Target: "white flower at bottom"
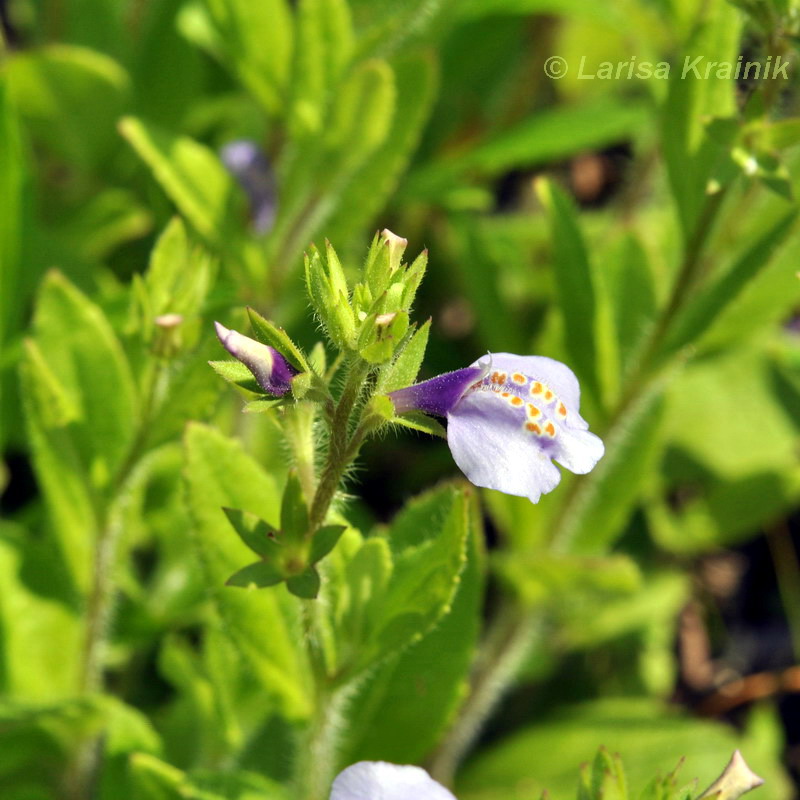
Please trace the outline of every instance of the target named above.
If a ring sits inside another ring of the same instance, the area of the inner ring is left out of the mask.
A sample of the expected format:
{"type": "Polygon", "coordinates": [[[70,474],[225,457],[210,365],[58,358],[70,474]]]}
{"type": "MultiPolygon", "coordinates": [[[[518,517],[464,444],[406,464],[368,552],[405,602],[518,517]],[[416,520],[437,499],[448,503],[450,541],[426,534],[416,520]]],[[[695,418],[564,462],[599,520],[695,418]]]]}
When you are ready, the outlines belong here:
{"type": "Polygon", "coordinates": [[[375,762],[361,761],[343,770],[334,781],[329,800],[456,800],[453,794],[440,784],[432,779],[424,769],[415,766],[397,765],[385,762],[375,762]]]}

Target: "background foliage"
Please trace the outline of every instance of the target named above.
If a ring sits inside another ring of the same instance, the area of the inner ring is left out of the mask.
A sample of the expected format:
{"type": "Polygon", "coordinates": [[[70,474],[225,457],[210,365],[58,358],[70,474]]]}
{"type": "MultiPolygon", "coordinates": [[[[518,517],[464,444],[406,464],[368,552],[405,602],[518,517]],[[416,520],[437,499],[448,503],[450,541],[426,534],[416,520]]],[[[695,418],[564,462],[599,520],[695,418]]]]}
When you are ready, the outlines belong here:
{"type": "Polygon", "coordinates": [[[308,743],[326,724],[338,734],[331,771],[363,758],[423,764],[467,800],[573,795],[579,767],[602,744],[624,755],[633,794],[686,756],[678,781],[709,783],[737,745],[777,799],[793,796],[787,767],[797,775],[800,596],[794,511],[800,498],[797,184],[800,125],[794,64],[799,11],[793,0],[607,0],[593,4],[539,0],[160,0],[13,0],[0,6],[7,41],[0,68],[0,426],[3,519],[0,525],[0,782],[3,798],[95,797],[299,798],[308,743]],[[206,364],[221,354],[212,319],[246,330],[245,304],[287,329],[324,372],[327,358],[302,285],[302,255],[311,242],[333,241],[352,285],[375,227],[402,233],[412,254],[429,247],[429,270],[417,300],[416,319],[433,318],[422,378],[467,365],[488,350],[551,355],[572,365],[583,385],[583,414],[606,440],[607,455],[591,476],[571,477],[539,504],[465,486],[443,443],[399,429],[368,444],[339,520],[349,528],[321,568],[324,586],[346,588],[311,611],[281,586],[251,592],[223,586],[251,558],[220,510],[223,505],[278,520],[290,461],[271,413],[241,413],[243,401],[206,364]],[[221,148],[241,138],[256,142],[266,158],[267,228],[255,229],[249,195],[221,161],[221,148]],[[733,63],[740,56],[791,60],[790,80],[679,79],[684,55],[733,63]],[[631,60],[672,62],[672,79],[580,80],[577,65],[631,60]],[[326,668],[349,679],[324,699],[305,645],[309,612],[327,633],[326,668]],[[407,587],[427,570],[437,576],[419,609],[407,587]],[[559,82],[546,77],[542,65],[555,53],[571,66],[559,82]],[[415,613],[413,631],[396,620],[415,613]]]}

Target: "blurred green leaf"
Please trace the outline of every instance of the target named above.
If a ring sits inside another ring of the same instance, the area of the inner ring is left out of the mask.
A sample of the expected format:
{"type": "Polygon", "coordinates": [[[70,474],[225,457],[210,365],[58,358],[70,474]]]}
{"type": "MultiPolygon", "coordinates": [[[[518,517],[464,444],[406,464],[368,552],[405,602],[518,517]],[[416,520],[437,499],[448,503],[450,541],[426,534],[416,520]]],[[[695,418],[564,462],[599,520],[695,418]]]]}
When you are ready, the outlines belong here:
{"type": "Polygon", "coordinates": [[[793,210],[781,218],[760,238],[748,249],[716,280],[689,299],[671,328],[664,346],[666,352],[674,351],[699,338],[713,323],[715,319],[739,294],[752,279],[770,262],[776,251],[780,249],[794,227],[798,213],[793,210]]]}
{"type": "Polygon", "coordinates": [[[552,183],[541,180],[537,184],[538,196],[550,215],[554,254],[554,271],[559,307],[564,319],[563,325],[565,346],[575,371],[595,398],[600,399],[600,383],[598,373],[605,365],[598,363],[599,354],[612,346],[607,331],[601,331],[601,320],[606,321],[606,315],[600,308],[602,301],[599,296],[596,276],[578,222],[576,209],[565,193],[552,183]]]}
{"type": "Polygon", "coordinates": [[[680,61],[680,67],[671,71],[662,125],[662,145],[671,187],[686,241],[690,240],[706,200],[707,182],[722,161],[727,158],[736,128],[732,121],[721,128],[719,121],[730,118],[736,111],[735,83],[729,79],[719,78],[714,71],[705,77],[705,68],[711,63],[737,63],[742,16],[724,0],[714,0],[700,8],[692,35],[684,46],[684,57],[680,61]],[[700,76],[691,66],[700,54],[701,58],[697,68],[700,76]]]}
{"type": "Polygon", "coordinates": [[[247,0],[204,0],[205,9],[214,32],[213,50],[261,103],[269,114],[278,114],[285,106],[290,59],[293,43],[293,29],[291,12],[286,0],[267,0],[253,4],[247,0]]]}
{"type": "Polygon", "coordinates": [[[243,205],[243,198],[231,175],[226,171],[215,154],[203,145],[185,136],[180,136],[140,119],[125,117],[119,124],[120,131],[147,166],[170,199],[203,238],[214,245],[223,246],[229,227],[229,220],[236,218],[237,207],[243,205]]]}
{"type": "Polygon", "coordinates": [[[610,435],[605,438],[606,454],[593,471],[590,478],[577,478],[582,482],[566,506],[562,507],[563,514],[559,521],[557,547],[560,551],[588,555],[604,553],[622,532],[633,507],[641,495],[662,446],[661,427],[664,412],[660,386],[656,385],[650,387],[633,405],[625,410],[610,435]]]}
{"type": "MultiPolygon", "coordinates": [[[[690,718],[668,710],[652,699],[619,699],[603,700],[567,708],[509,736],[480,755],[464,769],[456,788],[461,800],[528,800],[545,789],[554,796],[570,797],[574,791],[576,770],[591,754],[601,741],[608,751],[620,753],[624,758],[633,797],[637,796],[654,774],[672,769],[684,756],[686,760],[680,772],[686,781],[699,777],[700,785],[708,785],[720,772],[739,742],[734,732],[721,724],[690,718]]],[[[773,786],[773,797],[783,800],[790,796],[785,786],[773,786]]],[[[780,772],[776,756],[771,754],[768,769],[780,772]]],[[[762,764],[754,763],[753,768],[758,770],[762,764]]]]}
{"type": "Polygon", "coordinates": [[[403,193],[415,198],[432,199],[466,175],[474,174],[490,177],[502,174],[511,169],[529,168],[564,159],[574,154],[627,140],[643,125],[645,119],[642,109],[635,104],[604,99],[570,107],[566,106],[539,112],[510,128],[506,128],[492,137],[461,154],[420,167],[409,176],[403,193]]]}
{"type": "Polygon", "coordinates": [[[39,49],[20,52],[4,64],[5,76],[12,94],[34,137],[73,166],[83,170],[100,168],[117,145],[115,123],[126,107],[129,91],[129,78],[121,66],[110,58],[96,51],[72,45],[56,44],[39,49]]]}

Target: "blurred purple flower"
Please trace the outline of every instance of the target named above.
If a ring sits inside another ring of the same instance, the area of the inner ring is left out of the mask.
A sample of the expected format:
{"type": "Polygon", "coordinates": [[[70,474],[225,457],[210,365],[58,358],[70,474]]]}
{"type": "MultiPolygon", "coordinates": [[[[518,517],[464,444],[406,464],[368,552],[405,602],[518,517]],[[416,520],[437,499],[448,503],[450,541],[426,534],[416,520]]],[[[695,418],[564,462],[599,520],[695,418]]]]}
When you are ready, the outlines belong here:
{"type": "Polygon", "coordinates": [[[298,372],[278,351],[273,348],[225,327],[220,322],[215,322],[216,333],[226,350],[248,368],[261,388],[270,395],[281,396],[291,389],[291,380],[298,372]]]}
{"type": "Polygon", "coordinates": [[[397,765],[385,762],[371,762],[363,761],[350,766],[340,773],[334,781],[329,800],[457,800],[452,793],[431,778],[426,771],[419,767],[397,765]]]}
{"type": "Polygon", "coordinates": [[[553,460],[577,474],[588,473],[605,453],[602,441],[588,430],[588,424],[579,414],[580,389],[575,375],[566,365],[546,357],[491,354],[485,362],[478,361],[470,366],[394,392],[389,395],[398,414],[417,410],[448,418],[447,440],[456,464],[473,484],[528,498],[534,503],[557,486],[561,476],[553,460]]]}
{"type": "Polygon", "coordinates": [[[251,222],[255,231],[260,234],[268,233],[272,228],[275,220],[277,202],[273,171],[265,155],[254,142],[246,140],[229,142],[221,150],[221,158],[224,165],[236,179],[248,197],[250,205],[251,222]]]}

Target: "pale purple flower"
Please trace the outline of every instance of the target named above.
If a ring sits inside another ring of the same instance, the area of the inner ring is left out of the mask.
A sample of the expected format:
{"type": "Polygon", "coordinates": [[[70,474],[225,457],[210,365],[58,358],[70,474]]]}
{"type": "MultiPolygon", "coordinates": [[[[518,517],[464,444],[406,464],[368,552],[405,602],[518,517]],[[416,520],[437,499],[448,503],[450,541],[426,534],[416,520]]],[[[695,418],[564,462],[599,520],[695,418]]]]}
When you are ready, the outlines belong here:
{"type": "Polygon", "coordinates": [[[264,234],[271,230],[275,221],[277,201],[273,171],[263,151],[253,142],[246,140],[238,140],[226,144],[220,152],[222,162],[239,183],[249,199],[252,226],[258,234],[264,234]]]}
{"type": "Polygon", "coordinates": [[[291,380],[298,372],[277,350],[242,334],[234,330],[228,329],[218,322],[214,322],[218,338],[228,352],[248,368],[261,388],[267,393],[274,396],[282,396],[291,389],[291,380]]]}
{"type": "Polygon", "coordinates": [[[554,460],[576,474],[588,473],[605,453],[602,441],[588,430],[588,424],[579,414],[580,389],[574,373],[564,364],[544,356],[523,356],[501,353],[492,355],[470,366],[390,393],[397,414],[418,410],[447,418],[447,440],[456,464],[473,484],[528,498],[534,503],[557,486],[561,477],[554,460]]]}
{"type": "Polygon", "coordinates": [[[334,781],[329,800],[456,800],[453,794],[437,782],[432,779],[424,769],[414,766],[397,765],[385,762],[371,762],[363,761],[350,766],[340,773],[334,781]]]}

